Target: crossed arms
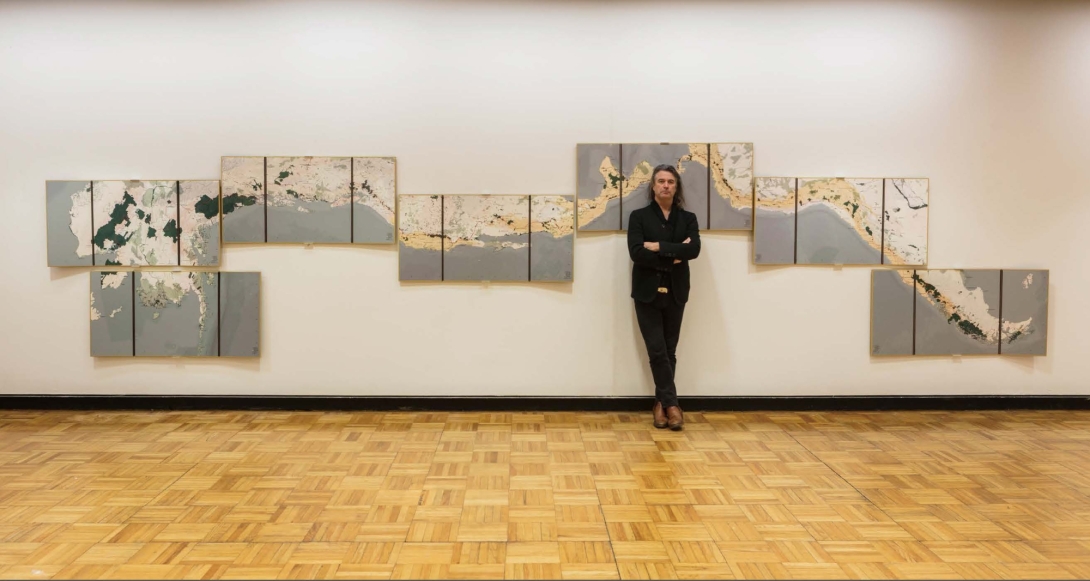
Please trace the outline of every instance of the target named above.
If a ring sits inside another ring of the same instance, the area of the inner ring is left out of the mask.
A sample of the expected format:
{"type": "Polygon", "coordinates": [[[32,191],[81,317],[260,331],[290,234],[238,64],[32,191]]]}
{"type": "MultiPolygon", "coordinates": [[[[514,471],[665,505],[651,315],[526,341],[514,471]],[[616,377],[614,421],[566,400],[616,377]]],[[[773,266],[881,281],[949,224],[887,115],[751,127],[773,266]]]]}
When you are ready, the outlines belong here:
{"type": "Polygon", "coordinates": [[[686,218],[686,239],[681,243],[669,242],[648,242],[644,240],[643,225],[642,220],[631,220],[628,232],[628,244],[631,257],[634,263],[659,270],[667,271],[672,269],[673,265],[683,261],[697,258],[700,252],[700,242],[698,226],[695,219],[686,218]]]}

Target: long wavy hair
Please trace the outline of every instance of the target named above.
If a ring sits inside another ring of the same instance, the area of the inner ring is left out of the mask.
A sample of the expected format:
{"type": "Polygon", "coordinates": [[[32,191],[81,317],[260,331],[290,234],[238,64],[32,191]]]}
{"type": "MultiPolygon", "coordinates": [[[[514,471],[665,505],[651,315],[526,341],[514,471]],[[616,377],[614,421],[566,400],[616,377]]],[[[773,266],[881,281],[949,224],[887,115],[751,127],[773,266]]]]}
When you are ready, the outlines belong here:
{"type": "Polygon", "coordinates": [[[674,177],[676,181],[676,188],[672,207],[684,209],[684,195],[681,177],[678,171],[673,165],[665,164],[660,164],[653,169],[651,181],[648,185],[648,203],[651,204],[655,203],[654,184],[656,177],[659,172],[665,171],[671,173],[674,177]]]}

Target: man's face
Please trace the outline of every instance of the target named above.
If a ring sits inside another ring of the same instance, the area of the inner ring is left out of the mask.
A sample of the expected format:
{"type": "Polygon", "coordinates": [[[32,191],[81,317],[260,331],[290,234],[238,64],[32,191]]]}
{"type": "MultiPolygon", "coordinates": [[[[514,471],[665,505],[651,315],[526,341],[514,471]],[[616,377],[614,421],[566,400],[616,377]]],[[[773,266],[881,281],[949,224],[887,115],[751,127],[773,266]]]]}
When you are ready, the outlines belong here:
{"type": "Polygon", "coordinates": [[[671,206],[673,203],[673,199],[676,192],[677,184],[676,180],[672,173],[668,171],[658,171],[653,178],[653,190],[656,201],[661,205],[671,206]]]}

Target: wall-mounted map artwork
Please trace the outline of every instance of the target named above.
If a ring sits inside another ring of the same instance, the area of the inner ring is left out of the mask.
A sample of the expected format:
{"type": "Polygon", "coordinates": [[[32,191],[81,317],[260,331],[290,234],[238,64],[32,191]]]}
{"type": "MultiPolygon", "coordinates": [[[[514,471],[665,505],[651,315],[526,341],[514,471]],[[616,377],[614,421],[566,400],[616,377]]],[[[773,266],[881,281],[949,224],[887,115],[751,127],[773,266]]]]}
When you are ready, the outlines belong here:
{"type": "Polygon", "coordinates": [[[708,219],[707,230],[752,230],[752,221],[754,186],[754,151],[752,143],[711,143],[710,148],[710,184],[708,219]]]}
{"type": "Polygon", "coordinates": [[[621,218],[620,197],[622,181],[619,144],[577,144],[577,176],[578,229],[582,231],[616,231],[621,229],[621,218]]]}
{"type": "Polygon", "coordinates": [[[883,264],[918,266],[926,265],[928,252],[927,243],[929,195],[929,180],[925,178],[921,179],[894,178],[885,180],[883,236],[884,243],[883,254],[883,264]]]}
{"type": "Polygon", "coordinates": [[[220,319],[219,324],[219,348],[221,357],[258,357],[260,353],[260,274],[256,272],[219,272],[220,319]]]}
{"type": "Polygon", "coordinates": [[[621,211],[622,217],[621,230],[627,230],[631,211],[647,206],[653,168],[661,164],[675,165],[681,176],[685,201],[685,209],[696,214],[700,228],[707,229],[708,222],[709,164],[709,147],[707,143],[688,144],[621,144],[622,171],[624,179],[622,183],[621,211]]]}
{"type": "Polygon", "coordinates": [[[574,196],[533,195],[531,199],[530,220],[530,282],[567,281],[573,280],[574,242],[574,196]]]}
{"type": "Polygon", "coordinates": [[[444,195],[443,203],[443,278],[449,281],[527,281],[529,277],[529,222],[530,216],[529,195],[444,195]]]}
{"type": "Polygon", "coordinates": [[[259,355],[259,320],[260,286],[259,273],[137,271],[119,272],[91,271],[91,356],[171,356],[194,357],[225,356],[255,357],[259,355]]]}
{"type": "Polygon", "coordinates": [[[880,253],[882,236],[882,179],[802,179],[798,181],[797,204],[797,230],[796,251],[798,264],[829,264],[876,265],[881,263],[880,253]]]}
{"type": "Polygon", "coordinates": [[[265,163],[265,157],[222,157],[221,161],[222,207],[223,223],[222,234],[224,243],[264,243],[266,238],[265,163]]]}
{"type": "Polygon", "coordinates": [[[442,195],[400,195],[398,205],[399,281],[443,281],[443,206],[442,195]]]}
{"type": "Polygon", "coordinates": [[[1018,270],[1004,269],[1002,273],[1002,308],[1000,353],[1006,355],[1046,355],[1047,337],[1049,270],[1018,270]]]}
{"type": "Polygon", "coordinates": [[[93,266],[91,202],[91,181],[46,181],[47,205],[47,252],[49,267],[93,266]]]}
{"type": "Polygon", "coordinates": [[[985,269],[981,270],[877,270],[872,272],[871,355],[1044,355],[1046,350],[1048,299],[1048,270],[1009,270],[985,269]]]}
{"type": "Polygon", "coordinates": [[[267,157],[266,203],[267,207],[267,242],[304,243],[350,243],[352,236],[352,205],[351,158],[321,157],[267,157]]]}
{"type": "Polygon", "coordinates": [[[755,180],[755,198],[753,238],[754,264],[795,264],[796,187],[798,179],[792,178],[760,177],[755,180]]]}
{"type": "Polygon", "coordinates": [[[134,356],[133,339],[133,324],[134,320],[133,301],[133,284],[134,272],[128,271],[117,272],[93,271],[90,275],[90,352],[92,357],[109,356],[134,356]]]}
{"type": "Polygon", "coordinates": [[[218,277],[216,272],[135,272],[135,288],[135,355],[140,356],[218,356],[218,277]]]}
{"type": "Polygon", "coordinates": [[[575,199],[571,196],[533,195],[448,195],[442,196],[402,195],[399,201],[399,279],[403,281],[497,281],[567,282],[572,280],[574,239],[575,199]]]}
{"type": "Polygon", "coordinates": [[[702,230],[752,230],[754,149],[752,143],[705,143],[661,144],[577,144],[577,215],[579,231],[626,231],[630,212],[647,205],[652,170],[659,164],[675,165],[681,175],[687,210],[696,214],[702,230]]]}
{"type": "Polygon", "coordinates": [[[915,280],[913,270],[872,270],[871,306],[871,355],[914,355],[915,280]]]}
{"type": "Polygon", "coordinates": [[[179,181],[180,262],[181,266],[218,266],[220,251],[220,225],[219,182],[211,180],[205,181],[179,181]]]}
{"type": "Polygon", "coordinates": [[[396,194],[396,163],[393,157],[370,157],[368,158],[353,158],[354,199],[353,197],[353,242],[358,243],[392,243],[394,234],[396,194]]]}
{"type": "Polygon", "coordinates": [[[179,265],[178,243],[180,232],[178,217],[178,185],[176,181],[93,181],[92,186],[93,242],[96,265],[150,266],[179,265]]]}
{"type": "Polygon", "coordinates": [[[755,178],[754,264],[820,264],[925,266],[927,259],[927,242],[929,195],[929,179],[923,178],[755,178]],[[788,259],[784,249],[787,236],[791,236],[792,258],[788,259]],[[793,193],[788,191],[792,183],[796,184],[793,193]]]}
{"type": "Polygon", "coordinates": [[[49,266],[214,266],[219,264],[219,182],[214,180],[116,181],[47,181],[47,251],[49,266]]]}
{"type": "Polygon", "coordinates": [[[394,242],[396,186],[396,159],[388,157],[246,157],[228,156],[221,159],[221,180],[224,184],[223,221],[224,243],[334,243],[389,244],[394,242]]]}
{"type": "Polygon", "coordinates": [[[1000,270],[919,270],[915,272],[916,290],[916,330],[915,353],[921,355],[971,354],[998,354],[1000,326],[1000,270]]]}

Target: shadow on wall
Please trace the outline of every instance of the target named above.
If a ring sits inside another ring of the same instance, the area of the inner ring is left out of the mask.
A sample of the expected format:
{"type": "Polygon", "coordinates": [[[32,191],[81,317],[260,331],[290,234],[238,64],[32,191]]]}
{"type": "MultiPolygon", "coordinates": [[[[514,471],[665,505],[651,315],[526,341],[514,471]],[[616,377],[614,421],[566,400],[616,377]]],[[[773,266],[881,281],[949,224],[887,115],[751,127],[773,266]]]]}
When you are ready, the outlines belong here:
{"type": "MultiPolygon", "coordinates": [[[[705,251],[690,265],[693,287],[684,315],[677,351],[678,372],[675,379],[680,397],[694,394],[691,388],[696,385],[715,385],[717,390],[728,389],[719,378],[725,377],[732,360],[731,354],[726,351],[727,331],[721,293],[705,245],[705,251]],[[698,368],[698,362],[705,362],[698,368]]],[[[638,392],[653,398],[654,385],[645,344],[641,335],[630,293],[632,263],[629,257],[626,242],[621,242],[624,260],[619,262],[615,293],[618,303],[615,312],[616,343],[614,373],[620,383],[637,383],[642,387],[638,392]]],[[[701,392],[701,395],[730,395],[724,391],[701,392]]],[[[734,233],[716,233],[722,236],[735,237],[734,233]]],[[[746,232],[736,236],[744,241],[746,232]]]]}
{"type": "MultiPolygon", "coordinates": [[[[686,395],[688,386],[701,385],[712,386],[712,390],[703,390],[700,395],[729,395],[732,388],[723,378],[727,377],[734,358],[727,348],[730,321],[726,320],[722,301],[730,299],[729,293],[721,288],[726,286],[715,278],[716,269],[712,267],[713,254],[709,251],[714,245],[704,244],[701,255],[690,266],[692,271],[693,289],[686,310],[678,350],[678,375],[676,379],[679,395],[686,395]],[[705,362],[698,368],[695,362],[705,362]]],[[[711,238],[726,239],[731,243],[749,244],[749,232],[717,232],[712,235],[702,232],[703,240],[711,238]]]]}
{"type": "Polygon", "coordinates": [[[88,272],[94,268],[92,267],[81,268],[61,267],[50,267],[50,281],[54,281],[66,279],[76,276],[81,276],[86,277],[88,272]]]}
{"type": "Polygon", "coordinates": [[[260,371],[260,358],[246,357],[222,357],[218,356],[198,357],[144,357],[120,356],[118,357],[93,357],[93,363],[95,371],[107,371],[117,369],[131,370],[137,365],[153,367],[157,370],[171,370],[180,371],[187,367],[213,367],[217,369],[231,368],[237,370],[255,373],[260,371]]]}

